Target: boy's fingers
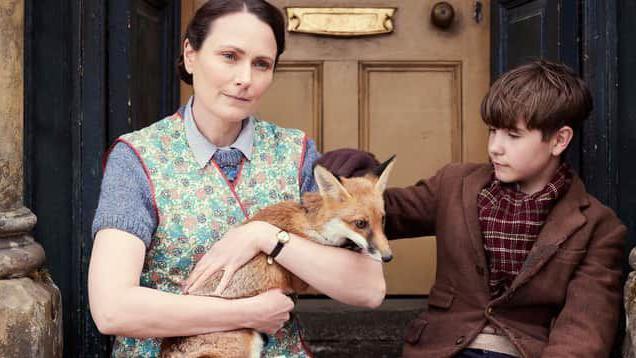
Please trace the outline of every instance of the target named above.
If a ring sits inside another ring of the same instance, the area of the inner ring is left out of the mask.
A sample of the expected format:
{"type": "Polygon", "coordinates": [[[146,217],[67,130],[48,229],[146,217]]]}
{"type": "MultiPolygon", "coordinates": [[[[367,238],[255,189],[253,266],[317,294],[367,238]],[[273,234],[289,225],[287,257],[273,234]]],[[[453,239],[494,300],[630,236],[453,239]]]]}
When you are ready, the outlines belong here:
{"type": "Polygon", "coordinates": [[[327,168],[335,175],[341,177],[350,177],[363,175],[371,169],[379,164],[375,156],[371,153],[353,149],[339,149],[324,154],[317,162],[327,168]]]}
{"type": "Polygon", "coordinates": [[[343,155],[343,149],[337,150],[326,153],[318,159],[317,164],[321,165],[329,169],[333,173],[337,175],[338,170],[342,167],[348,156],[343,155]]]}

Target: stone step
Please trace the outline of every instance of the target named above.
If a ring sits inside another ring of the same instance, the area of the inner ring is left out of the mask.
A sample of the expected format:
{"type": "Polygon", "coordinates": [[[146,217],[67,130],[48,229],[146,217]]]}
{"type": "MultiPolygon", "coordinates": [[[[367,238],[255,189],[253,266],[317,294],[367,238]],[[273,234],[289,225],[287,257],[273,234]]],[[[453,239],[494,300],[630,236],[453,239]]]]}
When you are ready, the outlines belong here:
{"type": "Polygon", "coordinates": [[[296,306],[296,313],[304,329],[304,339],[316,358],[327,357],[331,358],[348,357],[399,357],[401,353],[403,333],[407,323],[416,317],[418,313],[424,310],[426,306],[426,298],[395,298],[387,299],[379,308],[371,310],[347,305],[325,298],[301,298],[296,306]]]}

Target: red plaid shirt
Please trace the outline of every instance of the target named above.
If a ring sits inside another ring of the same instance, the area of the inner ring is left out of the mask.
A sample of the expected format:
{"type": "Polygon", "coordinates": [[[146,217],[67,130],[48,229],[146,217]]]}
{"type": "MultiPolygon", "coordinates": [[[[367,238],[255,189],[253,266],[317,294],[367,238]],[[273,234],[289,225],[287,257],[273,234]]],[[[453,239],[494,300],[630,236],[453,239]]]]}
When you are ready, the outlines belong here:
{"type": "Polygon", "coordinates": [[[481,230],[484,241],[484,246],[489,267],[489,284],[491,296],[497,297],[510,287],[511,283],[519,272],[527,256],[538,236],[552,207],[556,202],[569,188],[571,181],[571,175],[567,165],[562,163],[550,182],[539,192],[529,195],[519,191],[517,184],[505,184],[494,178],[478,195],[477,202],[481,230]]]}

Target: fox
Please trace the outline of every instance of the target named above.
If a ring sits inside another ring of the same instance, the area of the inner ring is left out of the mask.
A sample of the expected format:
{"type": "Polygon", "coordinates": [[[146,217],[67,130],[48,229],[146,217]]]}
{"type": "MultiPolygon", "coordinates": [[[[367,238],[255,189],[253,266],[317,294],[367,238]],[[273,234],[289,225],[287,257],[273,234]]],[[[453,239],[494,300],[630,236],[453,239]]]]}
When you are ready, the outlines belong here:
{"type": "MultiPolygon", "coordinates": [[[[263,208],[247,221],[264,221],[274,225],[280,229],[323,245],[352,249],[382,262],[392,261],[393,255],[383,228],[384,220],[384,206],[383,193],[387,185],[389,175],[393,167],[395,155],[363,177],[345,178],[338,178],[322,166],[316,165],[313,172],[319,192],[303,194],[301,202],[285,201],[263,208]]],[[[261,334],[250,328],[224,332],[217,332],[195,336],[164,338],[161,347],[161,357],[166,358],[180,357],[193,358],[197,357],[222,358],[259,358],[266,343],[261,334]]],[[[308,285],[283,267],[274,261],[268,262],[267,255],[261,252],[233,274],[227,286],[217,297],[232,299],[250,297],[274,288],[281,288],[286,295],[304,291],[308,285]]],[[[203,286],[188,294],[203,296],[213,296],[224,272],[218,272],[205,281],[203,286]]]]}

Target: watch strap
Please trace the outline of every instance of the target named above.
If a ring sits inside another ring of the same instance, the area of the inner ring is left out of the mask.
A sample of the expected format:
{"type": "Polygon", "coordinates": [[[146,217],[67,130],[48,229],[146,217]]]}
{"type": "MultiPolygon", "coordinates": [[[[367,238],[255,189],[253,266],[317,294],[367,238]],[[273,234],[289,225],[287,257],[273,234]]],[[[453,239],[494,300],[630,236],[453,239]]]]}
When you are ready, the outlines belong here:
{"type": "Polygon", "coordinates": [[[283,230],[281,230],[277,233],[276,237],[278,238],[276,245],[272,251],[267,257],[267,261],[269,264],[273,264],[273,259],[278,256],[282,249],[289,240],[289,237],[287,232],[283,230]],[[286,235],[286,240],[281,239],[280,235],[283,233],[286,235]]]}

